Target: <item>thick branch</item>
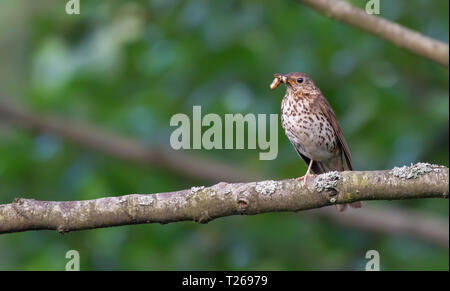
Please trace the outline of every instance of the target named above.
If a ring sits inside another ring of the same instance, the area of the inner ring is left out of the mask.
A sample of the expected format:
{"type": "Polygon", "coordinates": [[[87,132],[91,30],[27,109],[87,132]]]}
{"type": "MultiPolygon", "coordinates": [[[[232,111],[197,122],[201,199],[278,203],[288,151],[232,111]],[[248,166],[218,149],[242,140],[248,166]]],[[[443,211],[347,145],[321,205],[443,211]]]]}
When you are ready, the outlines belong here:
{"type": "MultiPolygon", "coordinates": [[[[145,157],[145,151],[158,153],[158,148],[139,144],[135,146],[125,146],[129,144],[136,145],[136,141],[112,134],[105,133],[91,126],[80,126],[71,122],[55,117],[43,116],[0,102],[0,119],[33,131],[50,133],[75,144],[107,154],[113,157],[150,166],[154,166],[152,158],[145,157]],[[108,136],[108,139],[99,139],[104,136],[108,136]],[[56,128],[54,124],[59,124],[56,128]]],[[[361,228],[367,231],[376,231],[390,234],[393,227],[388,228],[380,217],[390,220],[395,221],[395,232],[411,234],[421,239],[443,245],[448,245],[448,219],[445,225],[436,229],[431,233],[429,225],[443,225],[442,218],[428,218],[429,224],[415,223],[415,221],[424,221],[421,215],[404,210],[402,219],[391,219],[392,211],[383,209],[367,209],[370,207],[364,207],[364,211],[352,211],[343,215],[330,208],[319,209],[321,216],[325,216],[335,223],[344,223],[349,226],[361,228]],[[354,218],[343,219],[350,215],[354,218]],[[441,229],[447,230],[444,234],[441,229]]],[[[203,158],[200,162],[183,152],[178,152],[170,161],[170,165],[164,165],[164,158],[155,165],[172,170],[182,175],[187,175],[214,182],[221,181],[236,181],[243,182],[262,179],[256,177],[252,179],[245,171],[235,169],[229,165],[223,165],[216,161],[203,158]],[[199,166],[196,171],[194,166],[199,166]]]]}
{"type": "Polygon", "coordinates": [[[268,212],[297,211],[356,201],[371,200],[388,200],[430,198],[448,198],[449,172],[447,167],[420,163],[414,166],[382,171],[352,172],[332,172],[318,176],[313,180],[311,179],[305,187],[295,179],[276,181],[267,181],[229,184],[223,182],[210,187],[193,187],[188,190],[154,194],[137,194],[80,201],[56,202],[17,198],[10,204],[0,205],[0,233],[6,233],[44,229],[55,229],[62,233],[70,231],[142,223],[164,223],[190,220],[202,223],[208,222],[216,218],[241,214],[251,215],[268,212]]]}
{"type": "Polygon", "coordinates": [[[307,5],[321,13],[329,17],[361,29],[369,33],[403,48],[432,60],[448,68],[449,64],[449,48],[448,44],[432,39],[417,32],[404,27],[400,25],[389,21],[377,16],[368,14],[364,11],[355,7],[344,1],[340,0],[296,0],[307,5]]]}

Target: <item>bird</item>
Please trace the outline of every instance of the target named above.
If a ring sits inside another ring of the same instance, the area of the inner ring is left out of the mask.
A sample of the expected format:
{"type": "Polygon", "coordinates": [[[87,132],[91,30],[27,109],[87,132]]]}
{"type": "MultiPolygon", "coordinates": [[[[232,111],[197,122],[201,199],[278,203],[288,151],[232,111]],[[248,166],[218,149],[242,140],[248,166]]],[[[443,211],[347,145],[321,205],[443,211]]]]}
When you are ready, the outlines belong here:
{"type": "MultiPolygon", "coordinates": [[[[286,88],[286,92],[281,104],[281,123],[286,135],[298,154],[308,166],[306,174],[297,180],[303,180],[303,186],[307,183],[308,177],[332,171],[345,171],[344,159],[349,170],[353,170],[351,154],[335,114],[331,106],[319,88],[307,74],[298,72],[294,72],[287,74],[274,74],[275,79],[269,87],[273,90],[282,82],[286,88]]],[[[363,204],[359,201],[350,203],[351,208],[360,208],[363,204]]],[[[347,204],[340,204],[336,205],[337,211],[343,211],[347,208],[347,204]]]]}

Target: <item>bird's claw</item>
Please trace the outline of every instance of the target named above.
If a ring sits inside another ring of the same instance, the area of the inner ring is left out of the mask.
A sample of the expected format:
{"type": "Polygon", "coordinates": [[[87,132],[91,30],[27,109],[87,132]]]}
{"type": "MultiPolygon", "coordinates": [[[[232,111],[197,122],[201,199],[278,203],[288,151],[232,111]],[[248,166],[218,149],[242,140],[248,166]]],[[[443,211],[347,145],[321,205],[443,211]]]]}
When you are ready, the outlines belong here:
{"type": "Polygon", "coordinates": [[[308,173],[303,176],[296,179],[298,181],[303,181],[302,184],[302,186],[305,186],[307,183],[308,177],[313,176],[315,175],[311,174],[308,173]]]}

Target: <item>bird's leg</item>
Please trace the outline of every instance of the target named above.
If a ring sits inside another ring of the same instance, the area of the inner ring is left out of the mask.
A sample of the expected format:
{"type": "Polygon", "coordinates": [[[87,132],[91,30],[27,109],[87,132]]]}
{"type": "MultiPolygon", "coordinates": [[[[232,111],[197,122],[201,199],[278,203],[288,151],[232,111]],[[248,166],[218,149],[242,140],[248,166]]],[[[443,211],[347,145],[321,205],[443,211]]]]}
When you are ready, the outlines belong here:
{"type": "Polygon", "coordinates": [[[303,180],[303,186],[307,183],[307,179],[309,176],[313,176],[310,173],[311,168],[312,168],[313,161],[311,158],[306,174],[303,176],[296,179],[299,181],[303,180]]]}

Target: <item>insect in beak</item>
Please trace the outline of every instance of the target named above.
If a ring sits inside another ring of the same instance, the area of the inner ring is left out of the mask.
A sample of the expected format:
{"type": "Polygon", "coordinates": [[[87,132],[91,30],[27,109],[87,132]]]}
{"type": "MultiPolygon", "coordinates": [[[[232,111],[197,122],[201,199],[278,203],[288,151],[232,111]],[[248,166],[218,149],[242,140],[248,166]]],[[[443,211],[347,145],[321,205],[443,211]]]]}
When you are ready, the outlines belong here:
{"type": "Polygon", "coordinates": [[[288,80],[288,78],[284,75],[282,75],[277,73],[273,75],[275,77],[273,81],[270,86],[270,89],[273,90],[279,86],[280,82],[286,84],[288,80]]]}

